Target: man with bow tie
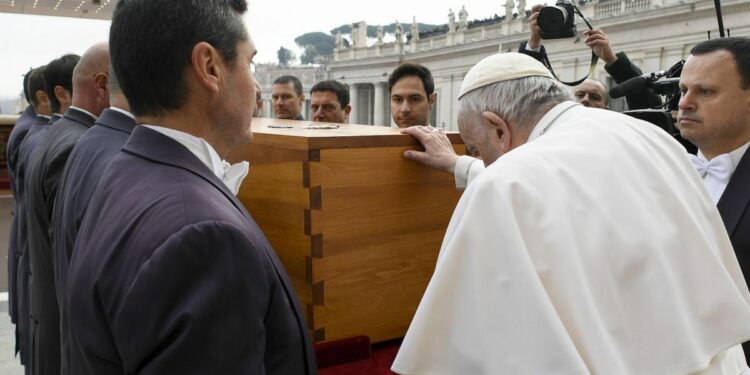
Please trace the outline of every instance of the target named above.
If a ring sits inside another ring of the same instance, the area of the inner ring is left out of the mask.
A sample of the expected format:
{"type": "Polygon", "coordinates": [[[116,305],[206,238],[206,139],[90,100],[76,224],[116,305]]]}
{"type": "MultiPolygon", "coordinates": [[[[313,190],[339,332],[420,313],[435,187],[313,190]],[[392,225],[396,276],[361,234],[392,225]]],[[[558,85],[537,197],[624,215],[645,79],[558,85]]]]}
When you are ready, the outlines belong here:
{"type": "MultiPolygon", "coordinates": [[[[750,201],[750,157],[747,152],[750,141],[750,38],[723,38],[703,42],[693,47],[683,69],[680,79],[682,95],[679,104],[678,127],[682,136],[696,145],[699,150],[697,156],[691,156],[693,163],[701,176],[710,196],[717,205],[745,278],[750,278],[750,213],[748,209],[750,201]]],[[[750,354],[750,343],[744,343],[746,357],[750,354]]]]}

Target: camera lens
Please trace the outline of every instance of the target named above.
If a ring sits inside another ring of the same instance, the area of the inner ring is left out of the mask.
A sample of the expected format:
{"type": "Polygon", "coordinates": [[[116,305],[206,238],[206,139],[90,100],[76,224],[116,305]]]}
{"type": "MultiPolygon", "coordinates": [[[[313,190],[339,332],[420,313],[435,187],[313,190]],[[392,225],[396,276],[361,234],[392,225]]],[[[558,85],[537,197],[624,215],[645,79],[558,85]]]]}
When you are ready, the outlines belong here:
{"type": "Polygon", "coordinates": [[[566,22],[568,15],[567,10],[562,7],[556,6],[546,6],[539,11],[538,24],[541,29],[546,32],[556,32],[562,30],[566,22]]]}

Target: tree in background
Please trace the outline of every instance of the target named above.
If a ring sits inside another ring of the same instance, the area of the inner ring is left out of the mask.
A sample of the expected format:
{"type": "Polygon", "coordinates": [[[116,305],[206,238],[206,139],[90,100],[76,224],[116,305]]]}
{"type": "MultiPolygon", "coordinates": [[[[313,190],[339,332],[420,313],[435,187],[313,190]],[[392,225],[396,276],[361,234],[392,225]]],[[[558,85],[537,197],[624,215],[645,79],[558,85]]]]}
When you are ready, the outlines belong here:
{"type": "Polygon", "coordinates": [[[279,64],[279,65],[284,66],[288,66],[292,61],[296,59],[296,56],[294,52],[288,49],[281,46],[277,53],[279,64]]]}
{"type": "Polygon", "coordinates": [[[303,53],[300,59],[302,64],[309,64],[314,63],[317,56],[329,55],[332,54],[335,47],[335,37],[321,32],[312,32],[301,35],[295,38],[295,42],[299,47],[303,49],[303,53]]]}

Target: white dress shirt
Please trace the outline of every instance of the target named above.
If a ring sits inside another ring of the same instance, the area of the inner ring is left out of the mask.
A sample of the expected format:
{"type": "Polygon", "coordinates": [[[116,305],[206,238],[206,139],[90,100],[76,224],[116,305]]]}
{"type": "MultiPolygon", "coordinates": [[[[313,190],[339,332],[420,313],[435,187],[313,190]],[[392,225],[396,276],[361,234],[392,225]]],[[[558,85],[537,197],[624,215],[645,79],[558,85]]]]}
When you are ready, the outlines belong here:
{"type": "MultiPolygon", "coordinates": [[[[114,106],[110,106],[109,109],[116,111],[129,117],[133,119],[134,120],[136,120],[135,116],[130,112],[120,108],[114,106]]],[[[152,129],[156,130],[153,126],[152,129]]]]}
{"type": "MultiPolygon", "coordinates": [[[[730,180],[740,161],[750,145],[750,141],[727,154],[718,155],[711,159],[711,161],[707,160],[700,150],[694,158],[698,159],[698,163],[708,163],[719,158],[724,158],[731,161],[731,163],[727,163],[729,178],[730,180]]],[[[714,203],[718,203],[718,202],[727,186],[729,181],[729,179],[723,180],[710,173],[701,173],[699,168],[699,172],[704,183],[714,203]]]]}
{"type": "Polygon", "coordinates": [[[184,146],[208,167],[227,187],[233,194],[237,194],[242,182],[247,175],[249,170],[249,164],[246,160],[236,164],[230,164],[222,159],[211,145],[203,139],[184,132],[169,128],[159,126],[143,124],[142,125],[159,132],[173,139],[184,146]]]}

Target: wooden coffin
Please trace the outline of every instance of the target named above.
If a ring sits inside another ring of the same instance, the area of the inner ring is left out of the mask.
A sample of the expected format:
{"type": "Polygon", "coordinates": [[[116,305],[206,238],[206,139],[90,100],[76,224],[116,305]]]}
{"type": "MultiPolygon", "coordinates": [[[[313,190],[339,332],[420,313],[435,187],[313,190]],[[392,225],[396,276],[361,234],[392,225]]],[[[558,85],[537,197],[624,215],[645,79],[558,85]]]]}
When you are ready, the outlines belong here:
{"type": "MultiPolygon", "coordinates": [[[[335,129],[310,129],[322,123],[265,119],[253,119],[253,144],[235,150],[229,158],[233,162],[248,160],[252,166],[238,196],[267,236],[289,273],[306,313],[306,319],[315,342],[367,334],[373,343],[401,337],[405,334],[431,276],[447,225],[460,196],[452,175],[428,168],[402,158],[403,150],[422,148],[416,140],[394,128],[354,125],[343,125],[335,129]]],[[[465,153],[458,133],[448,134],[457,152],[465,153]]]]}

